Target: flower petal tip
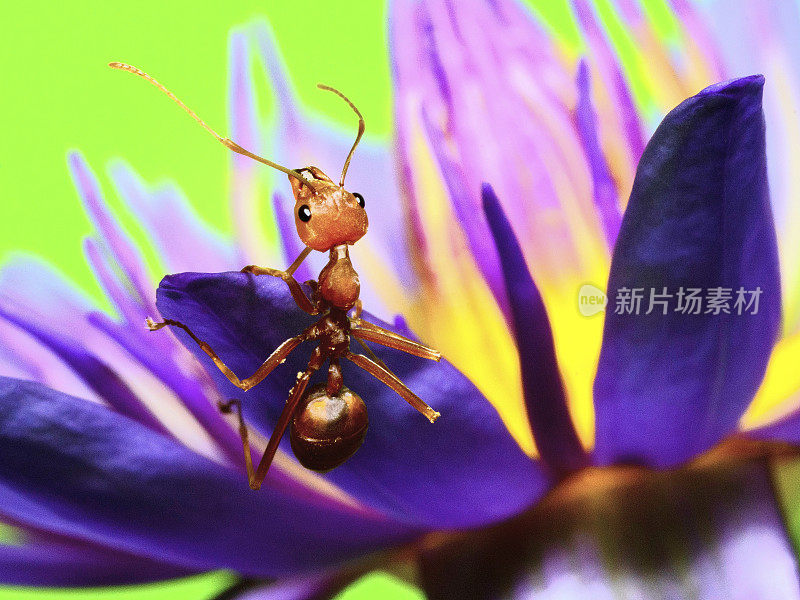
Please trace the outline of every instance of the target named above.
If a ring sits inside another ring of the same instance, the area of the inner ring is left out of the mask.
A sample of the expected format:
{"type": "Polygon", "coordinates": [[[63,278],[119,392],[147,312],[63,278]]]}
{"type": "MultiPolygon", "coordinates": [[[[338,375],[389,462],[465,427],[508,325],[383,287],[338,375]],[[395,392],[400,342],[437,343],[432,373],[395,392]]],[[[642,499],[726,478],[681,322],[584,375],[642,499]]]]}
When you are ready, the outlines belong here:
{"type": "Polygon", "coordinates": [[[747,76],[717,83],[704,88],[697,96],[717,94],[731,94],[744,95],[754,93],[760,93],[765,83],[765,77],[761,73],[747,76]]]}
{"type": "Polygon", "coordinates": [[[580,82],[586,82],[589,76],[589,66],[586,57],[581,57],[578,62],[577,69],[577,77],[580,82]]]}
{"type": "Polygon", "coordinates": [[[715,103],[720,101],[734,104],[742,102],[755,104],[760,108],[765,80],[765,76],[757,74],[720,82],[707,87],[685,101],[675,109],[676,111],[687,105],[699,104],[704,105],[709,102],[715,103]]]}
{"type": "Polygon", "coordinates": [[[495,192],[491,184],[484,182],[481,185],[482,206],[484,213],[488,212],[490,210],[496,210],[499,206],[499,201],[495,192]]]}
{"type": "Polygon", "coordinates": [[[84,174],[88,170],[88,166],[81,152],[73,149],[68,151],[66,155],[67,163],[68,168],[74,180],[76,180],[84,174]]]}
{"type": "Polygon", "coordinates": [[[79,150],[75,149],[71,149],[67,151],[66,156],[68,164],[71,167],[82,160],[82,154],[79,150]]]}

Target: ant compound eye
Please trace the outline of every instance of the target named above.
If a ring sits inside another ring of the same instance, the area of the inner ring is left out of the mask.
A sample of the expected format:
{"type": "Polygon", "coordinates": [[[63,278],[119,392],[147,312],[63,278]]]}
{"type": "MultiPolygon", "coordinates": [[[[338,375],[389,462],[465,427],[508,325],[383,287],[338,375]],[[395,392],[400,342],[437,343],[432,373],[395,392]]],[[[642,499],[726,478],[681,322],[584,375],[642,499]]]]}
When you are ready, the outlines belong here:
{"type": "Polygon", "coordinates": [[[310,208],[306,205],[302,205],[298,210],[298,216],[300,220],[304,222],[308,222],[311,218],[312,214],[310,208]]]}
{"type": "Polygon", "coordinates": [[[364,198],[360,193],[354,192],[353,195],[356,199],[358,204],[361,208],[365,208],[365,202],[364,198]]]}

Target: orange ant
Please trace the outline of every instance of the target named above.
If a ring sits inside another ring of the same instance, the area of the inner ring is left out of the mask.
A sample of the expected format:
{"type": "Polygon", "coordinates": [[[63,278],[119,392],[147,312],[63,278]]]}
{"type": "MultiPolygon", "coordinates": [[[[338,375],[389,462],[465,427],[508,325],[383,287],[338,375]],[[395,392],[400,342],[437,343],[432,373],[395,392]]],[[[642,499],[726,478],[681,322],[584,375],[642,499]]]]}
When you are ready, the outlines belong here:
{"type": "Polygon", "coordinates": [[[227,138],[222,138],[164,86],[136,67],[115,62],[108,66],[138,75],[161,89],[219,141],[231,150],[288,174],[295,200],[295,221],[298,234],[306,248],[285,271],[251,265],[243,268],[241,272],[278,277],[284,281],[299,308],[311,315],[321,315],[319,320],[298,335],[283,342],[249,378],[239,379],[210,346],[198,338],[185,324],[169,319],[159,323],[147,318],[147,326],[152,332],[169,325],[184,330],[234,385],[246,391],[259,383],[289,356],[296,347],[306,340],[318,341],[305,371],[299,374],[258,466],[254,471],[247,428],[242,415],[240,400],[221,401],[218,408],[226,414],[236,408],[250,488],[259,489],[267,473],[280,441],[291,421],[290,441],[295,456],[305,468],[323,472],[337,467],[353,455],[363,442],[368,424],[366,406],[359,396],[344,386],[340,362],[342,358],[349,360],[391,388],[433,423],[440,415],[409,389],[365,344],[370,341],[416,356],[439,361],[440,352],[361,319],[360,280],[349,258],[348,245],[354,244],[365,235],[368,225],[364,196],[344,190],[345,175],[354,152],[365,130],[364,117],[351,101],[336,89],[318,83],[319,88],[335,93],[353,109],[359,120],[357,137],[345,161],[338,186],[316,166],[292,170],[254,154],[227,138]],[[310,298],[292,274],[312,250],[329,253],[329,260],[316,279],[305,282],[312,292],[310,298]],[[322,367],[325,361],[329,362],[327,383],[307,388],[311,376],[322,367]],[[360,343],[371,357],[350,352],[351,337],[360,343]]]}

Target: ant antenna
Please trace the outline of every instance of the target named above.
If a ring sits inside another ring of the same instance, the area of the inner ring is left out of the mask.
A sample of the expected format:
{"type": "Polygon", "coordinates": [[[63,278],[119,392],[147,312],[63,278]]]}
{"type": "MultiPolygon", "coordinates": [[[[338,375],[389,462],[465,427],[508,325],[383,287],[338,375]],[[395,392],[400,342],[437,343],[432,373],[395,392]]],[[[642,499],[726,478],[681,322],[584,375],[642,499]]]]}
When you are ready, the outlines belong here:
{"type": "Polygon", "coordinates": [[[112,62],[108,64],[112,68],[129,72],[139,76],[145,79],[157,87],[174,101],[205,129],[215,137],[220,142],[232,151],[249,157],[253,159],[283,172],[295,178],[304,184],[309,186],[309,181],[303,177],[295,170],[289,169],[269,160],[250,152],[228,138],[224,138],[219,135],[170,91],[155,79],[138,68],[128,64],[117,62],[112,62]]]}
{"type": "Polygon", "coordinates": [[[342,170],[341,179],[339,185],[342,186],[344,185],[345,176],[349,166],[351,159],[358,144],[365,130],[365,123],[362,115],[356,107],[343,93],[332,87],[318,82],[317,87],[334,93],[344,100],[356,114],[359,119],[358,131],[356,139],[346,159],[342,170]]]}

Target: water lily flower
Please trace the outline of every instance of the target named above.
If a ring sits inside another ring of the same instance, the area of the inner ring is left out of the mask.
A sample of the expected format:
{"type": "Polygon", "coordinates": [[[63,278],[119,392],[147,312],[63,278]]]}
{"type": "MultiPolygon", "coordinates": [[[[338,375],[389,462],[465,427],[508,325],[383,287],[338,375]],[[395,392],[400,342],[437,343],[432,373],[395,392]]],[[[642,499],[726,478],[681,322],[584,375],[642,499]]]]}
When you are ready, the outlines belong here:
{"type": "MultiPolygon", "coordinates": [[[[435,365],[388,349],[374,349],[411,388],[443,415],[433,426],[379,382],[345,364],[345,381],[368,403],[371,429],[355,457],[325,476],[300,469],[284,447],[258,494],[247,486],[236,426],[217,410],[218,400],[241,397],[256,449],[264,445],[296,374],[304,365],[303,346],[261,384],[242,395],[183,334],[148,333],[143,319],[156,314],[188,323],[239,375],[250,374],[277,345],[309,324],[280,280],[237,272],[245,263],[286,264],[298,251],[284,194],[272,197],[277,229],[266,236],[257,231],[261,166],[233,156],[232,205],[239,234],[235,243],[209,229],[173,187],[151,188],[125,165],[111,169],[116,188],[139,218],[168,271],[155,296],[142,254],[113,216],[89,167],[77,153],[69,157],[70,172],[98,231],[84,245],[87,257],[114,310],[110,316],[44,266],[27,258],[6,266],[0,275],[0,519],[15,527],[15,542],[0,545],[0,580],[13,584],[82,586],[153,581],[224,568],[259,583],[242,598],[308,598],[329,596],[367,570],[411,558],[419,563],[419,582],[430,597],[674,596],[796,598],[800,593],[800,576],[786,527],[772,462],[798,440],[796,412],[742,435],[738,423],[759,389],[782,319],[777,245],[769,199],[762,99],[764,77],[750,76],[713,85],[686,99],[667,115],[646,146],[629,91],[586,12],[577,7],[594,50],[575,79],[542,31],[512,2],[448,12],[442,4],[395,3],[392,10],[400,185],[392,186],[391,158],[378,144],[367,143],[352,166],[352,186],[367,197],[371,234],[352,251],[365,285],[367,319],[441,347],[447,359],[435,365]],[[740,288],[762,291],[754,313],[608,312],[604,324],[577,314],[576,281],[603,282],[608,270],[608,293],[625,288],[740,288]],[[397,223],[408,220],[410,236],[397,236],[397,223]],[[569,333],[590,339],[583,350],[569,333]],[[606,101],[595,105],[594,88],[606,101]]],[[[277,145],[266,153],[285,164],[339,164],[351,141],[301,114],[267,33],[259,29],[255,38],[283,111],[277,145]]],[[[244,35],[231,38],[232,139],[257,152],[263,152],[244,35]]]]}

